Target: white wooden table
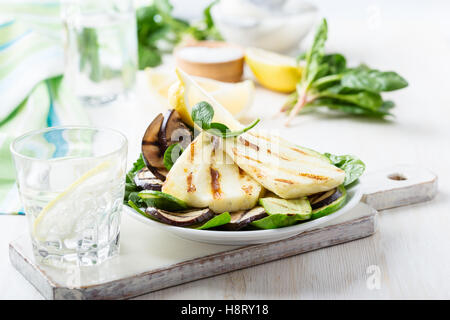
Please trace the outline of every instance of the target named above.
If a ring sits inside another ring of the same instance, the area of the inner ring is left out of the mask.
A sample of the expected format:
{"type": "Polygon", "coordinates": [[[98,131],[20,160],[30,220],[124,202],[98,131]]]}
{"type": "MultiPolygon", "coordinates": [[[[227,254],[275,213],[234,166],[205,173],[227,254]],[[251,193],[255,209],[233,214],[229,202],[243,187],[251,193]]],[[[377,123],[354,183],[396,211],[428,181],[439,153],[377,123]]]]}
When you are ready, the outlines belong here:
{"type": "MultiPolygon", "coordinates": [[[[327,47],[329,51],[341,51],[353,63],[365,62],[380,69],[394,69],[410,82],[409,88],[390,94],[398,106],[393,110],[397,117],[392,123],[342,117],[310,115],[296,119],[291,128],[283,128],[283,118],[272,119],[284,97],[258,88],[253,106],[248,116],[262,118],[261,127],[279,130],[280,134],[295,140],[298,144],[337,154],[354,153],[364,160],[369,172],[396,164],[415,164],[427,167],[439,175],[439,194],[432,202],[382,212],[379,221],[379,231],[371,237],[203,280],[193,282],[141,296],[136,299],[322,299],[347,299],[450,298],[450,83],[448,79],[450,72],[450,42],[435,25],[410,21],[385,22],[375,27],[360,21],[329,20],[330,32],[327,47]]],[[[89,110],[95,124],[114,127],[124,132],[129,138],[129,162],[134,161],[139,151],[139,142],[142,134],[154,115],[162,109],[148,91],[144,75],[140,73],[136,99],[130,103],[89,110]]],[[[39,294],[10,264],[8,258],[8,243],[26,230],[26,219],[19,216],[0,217],[0,299],[42,299],[39,294]]]]}

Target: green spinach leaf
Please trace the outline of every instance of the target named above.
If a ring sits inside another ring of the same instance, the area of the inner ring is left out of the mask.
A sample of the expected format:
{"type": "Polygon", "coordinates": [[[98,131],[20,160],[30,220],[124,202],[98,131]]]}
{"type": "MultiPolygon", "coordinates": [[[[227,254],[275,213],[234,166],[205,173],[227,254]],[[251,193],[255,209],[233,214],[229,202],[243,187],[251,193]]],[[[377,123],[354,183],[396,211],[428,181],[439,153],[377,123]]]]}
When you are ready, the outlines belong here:
{"type": "Polygon", "coordinates": [[[184,20],[173,17],[172,13],[173,7],[168,0],[153,0],[150,5],[141,7],[136,10],[137,31],[138,45],[139,69],[143,69],[147,67],[154,67],[162,63],[162,56],[163,54],[172,52],[173,48],[184,38],[188,36],[192,37],[198,40],[223,40],[215,26],[210,12],[211,8],[216,2],[211,3],[204,11],[203,15],[203,20],[198,23],[191,24],[184,20]]]}
{"type": "Polygon", "coordinates": [[[344,87],[365,90],[377,93],[385,91],[391,91],[400,89],[405,88],[408,84],[406,80],[395,72],[383,72],[376,70],[367,69],[366,67],[359,67],[348,70],[344,73],[341,80],[341,85],[344,87]]]}
{"type": "MultiPolygon", "coordinates": [[[[333,87],[319,93],[317,97],[324,98],[330,98],[334,99],[338,101],[350,103],[370,110],[375,111],[379,109],[383,103],[383,101],[380,94],[368,91],[363,91],[356,93],[350,93],[346,94],[342,93],[337,93],[333,92],[333,87]]],[[[340,86],[337,87],[341,88],[340,86]]]]}
{"type": "Polygon", "coordinates": [[[198,103],[192,108],[191,115],[193,122],[198,125],[201,129],[206,130],[210,129],[211,122],[214,116],[214,111],[212,107],[209,103],[203,101],[198,103]]]}
{"type": "Polygon", "coordinates": [[[141,208],[135,203],[131,200],[130,199],[127,203],[130,207],[134,209],[134,210],[142,215],[147,218],[151,218],[152,217],[145,212],[146,211],[141,210],[141,208]]]}
{"type": "Polygon", "coordinates": [[[405,88],[408,84],[406,80],[396,73],[392,71],[385,72],[369,68],[365,65],[361,65],[355,68],[348,68],[345,57],[340,53],[324,54],[324,49],[328,28],[325,18],[317,29],[312,45],[306,53],[299,56],[299,63],[305,63],[303,71],[295,92],[289,95],[280,111],[289,113],[286,123],[287,126],[295,115],[323,109],[322,107],[353,115],[378,118],[389,116],[394,105],[391,101],[384,101],[381,92],[391,91],[405,88]]]}
{"type": "Polygon", "coordinates": [[[327,39],[327,35],[328,29],[326,20],[323,18],[317,30],[314,38],[313,43],[310,49],[306,55],[306,66],[302,74],[302,85],[307,88],[314,80],[319,71],[323,56],[324,56],[324,49],[325,43],[327,39]]]}
{"type": "Polygon", "coordinates": [[[251,222],[251,225],[260,229],[273,229],[285,227],[293,225],[300,221],[304,221],[305,219],[304,218],[300,219],[299,220],[298,215],[277,214],[273,214],[258,220],[251,222]]]}
{"type": "Polygon", "coordinates": [[[169,211],[176,211],[188,209],[189,207],[184,201],[177,198],[169,194],[159,191],[149,190],[145,190],[138,193],[139,198],[146,203],[147,207],[153,207],[164,210],[169,211]]]}
{"type": "Polygon", "coordinates": [[[350,155],[335,155],[328,153],[323,154],[329,158],[333,165],[345,171],[346,175],[343,185],[347,186],[354,182],[362,175],[365,170],[365,164],[359,159],[354,156],[350,155]]]}
{"type": "Polygon", "coordinates": [[[224,138],[235,137],[240,135],[248,131],[254,127],[260,122],[259,118],[254,121],[248,126],[240,130],[235,131],[231,131],[226,125],[219,123],[211,123],[214,116],[214,110],[210,104],[204,101],[198,103],[192,108],[191,115],[193,121],[201,128],[206,131],[210,134],[224,138]]]}
{"type": "Polygon", "coordinates": [[[229,212],[225,212],[215,216],[202,225],[196,228],[196,229],[201,230],[209,229],[223,225],[224,225],[230,222],[231,221],[231,217],[229,212]]]}
{"type": "Polygon", "coordinates": [[[170,145],[166,150],[163,157],[163,161],[164,165],[167,170],[170,170],[176,161],[183,152],[184,151],[182,147],[179,143],[175,143],[175,144],[170,145]]]}

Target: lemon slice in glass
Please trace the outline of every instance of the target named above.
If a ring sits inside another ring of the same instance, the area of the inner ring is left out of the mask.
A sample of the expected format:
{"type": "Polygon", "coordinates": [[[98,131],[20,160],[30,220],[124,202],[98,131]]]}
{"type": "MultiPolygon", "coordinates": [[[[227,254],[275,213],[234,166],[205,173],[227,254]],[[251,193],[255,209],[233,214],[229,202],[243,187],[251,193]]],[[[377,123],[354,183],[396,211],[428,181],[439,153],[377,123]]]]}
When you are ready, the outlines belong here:
{"type": "Polygon", "coordinates": [[[84,174],[74,182],[65,190],[48,203],[41,211],[36,218],[32,227],[32,234],[37,240],[41,241],[58,240],[63,241],[72,237],[90,226],[94,217],[90,217],[90,212],[92,212],[92,205],[96,200],[97,193],[100,193],[105,188],[104,184],[108,179],[107,175],[111,174],[109,170],[112,166],[110,161],[104,161],[84,174]]]}

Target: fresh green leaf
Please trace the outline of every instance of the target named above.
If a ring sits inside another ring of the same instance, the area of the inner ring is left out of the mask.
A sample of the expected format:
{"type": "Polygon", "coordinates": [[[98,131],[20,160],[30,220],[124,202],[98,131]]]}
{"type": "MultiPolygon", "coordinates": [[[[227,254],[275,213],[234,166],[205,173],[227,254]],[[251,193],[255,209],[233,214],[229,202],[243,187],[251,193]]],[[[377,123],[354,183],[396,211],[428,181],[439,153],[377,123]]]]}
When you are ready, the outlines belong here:
{"type": "Polygon", "coordinates": [[[310,112],[314,110],[320,110],[320,108],[325,107],[331,110],[334,110],[353,115],[357,116],[361,116],[375,118],[383,118],[392,115],[389,111],[389,108],[385,107],[385,105],[392,105],[392,101],[383,102],[383,105],[379,109],[375,111],[365,108],[349,103],[343,102],[339,100],[322,98],[309,103],[302,109],[301,113],[306,113],[310,112]]]}
{"type": "Polygon", "coordinates": [[[131,200],[130,199],[127,203],[130,207],[134,209],[134,210],[142,215],[147,218],[151,218],[152,217],[144,212],[146,211],[140,210],[142,209],[137,206],[139,205],[137,205],[131,200]]]}
{"type": "Polygon", "coordinates": [[[127,182],[134,182],[134,176],[135,174],[146,166],[144,161],[143,158],[142,154],[140,154],[139,158],[133,163],[133,167],[132,168],[127,174],[127,182]]]}
{"type": "Polygon", "coordinates": [[[248,131],[258,124],[260,120],[258,118],[245,128],[237,131],[231,131],[226,125],[219,123],[211,123],[214,116],[214,110],[210,104],[204,101],[198,103],[192,108],[191,115],[192,120],[200,127],[205,130],[210,134],[224,138],[235,137],[240,135],[248,131]]]}
{"type": "Polygon", "coordinates": [[[166,150],[163,157],[163,161],[164,165],[167,170],[170,170],[183,151],[183,150],[182,146],[178,143],[177,143],[170,145],[166,150]]]}
{"type": "Polygon", "coordinates": [[[222,134],[222,137],[225,138],[235,137],[240,135],[248,131],[254,127],[259,123],[260,119],[255,119],[250,125],[243,129],[236,131],[229,131],[229,130],[224,134],[222,134]]]}
{"type": "Polygon", "coordinates": [[[212,17],[211,12],[212,7],[216,5],[219,1],[220,0],[215,0],[204,9],[203,14],[205,23],[207,28],[210,29],[214,27],[214,22],[212,17]]]}
{"type": "Polygon", "coordinates": [[[339,81],[339,79],[333,79],[332,77],[342,72],[346,69],[346,61],[345,57],[340,54],[329,54],[323,56],[322,60],[315,78],[316,79],[311,86],[323,86],[325,79],[329,84],[330,80],[335,81],[339,81]]]}
{"type": "Polygon", "coordinates": [[[344,87],[356,89],[365,90],[377,93],[384,91],[391,91],[400,89],[404,88],[409,85],[406,80],[396,73],[391,71],[389,72],[383,72],[376,70],[367,69],[367,67],[360,67],[351,69],[345,72],[341,80],[341,85],[344,87]]]}
{"type": "Polygon", "coordinates": [[[321,63],[327,65],[327,75],[334,74],[343,73],[346,69],[346,59],[342,54],[336,53],[334,54],[328,54],[324,56],[321,63]]]}
{"type": "Polygon", "coordinates": [[[302,74],[302,78],[301,80],[304,87],[309,87],[310,83],[315,79],[320,67],[324,54],[324,48],[327,37],[328,28],[327,27],[327,21],[324,19],[322,19],[321,23],[317,29],[315,35],[311,48],[307,51],[306,58],[306,65],[304,70],[302,74]]]}
{"type": "Polygon", "coordinates": [[[291,226],[304,219],[299,219],[295,214],[294,216],[283,214],[273,214],[261,219],[251,222],[251,225],[260,229],[273,229],[291,226]]]}
{"type": "MultiPolygon", "coordinates": [[[[215,26],[210,12],[211,8],[216,2],[211,3],[204,11],[204,16],[203,21],[191,25],[186,21],[172,16],[173,7],[168,0],[153,0],[150,5],[141,7],[136,10],[138,47],[139,69],[143,69],[147,67],[153,67],[162,63],[162,54],[172,52],[174,46],[180,42],[186,35],[190,35],[199,40],[221,40],[222,38],[215,26]]],[[[92,43],[91,39],[87,39],[92,43]]]]}
{"type": "Polygon", "coordinates": [[[394,71],[384,72],[372,69],[365,65],[361,65],[355,68],[348,68],[345,57],[341,54],[324,54],[324,47],[327,36],[327,24],[325,18],[317,29],[312,45],[306,53],[298,57],[298,61],[303,59],[305,64],[303,68],[302,76],[296,87],[296,92],[289,95],[286,102],[282,107],[281,111],[290,113],[286,125],[290,122],[295,115],[323,109],[322,107],[353,115],[381,118],[391,115],[390,111],[394,105],[392,101],[384,101],[381,92],[397,90],[406,87],[409,83],[394,71]]]}
{"type": "Polygon", "coordinates": [[[141,154],[137,160],[133,163],[133,166],[130,170],[126,175],[125,192],[124,199],[124,203],[127,203],[130,198],[130,194],[139,192],[142,188],[136,185],[134,180],[135,174],[146,166],[143,159],[142,154],[141,154]]]}
{"type": "Polygon", "coordinates": [[[126,203],[129,199],[130,194],[134,192],[138,192],[142,190],[142,188],[139,188],[133,181],[132,183],[126,182],[125,185],[125,189],[124,202],[126,203]]]}
{"type": "Polygon", "coordinates": [[[209,133],[214,135],[217,136],[223,136],[227,134],[230,130],[229,129],[226,125],[219,123],[212,123],[211,122],[210,127],[208,130],[209,133]],[[213,132],[216,130],[218,132],[213,132]]]}
{"type": "Polygon", "coordinates": [[[391,109],[395,107],[395,103],[392,101],[386,100],[388,101],[383,101],[383,103],[381,107],[376,111],[379,112],[380,112],[391,115],[389,112],[390,110],[391,109]]]}
{"type": "Polygon", "coordinates": [[[359,159],[354,156],[350,155],[343,155],[339,156],[328,153],[323,154],[329,158],[333,165],[345,171],[346,175],[343,185],[345,186],[349,185],[358,179],[362,175],[365,170],[365,164],[359,159]]]}
{"type": "Polygon", "coordinates": [[[220,33],[217,29],[211,14],[211,10],[213,6],[220,2],[217,0],[210,3],[203,11],[203,20],[197,23],[191,25],[188,31],[196,40],[208,40],[206,39],[215,40],[224,40],[220,33]]]}
{"type": "Polygon", "coordinates": [[[201,230],[209,229],[223,225],[224,225],[230,222],[231,221],[231,217],[229,212],[225,212],[215,216],[202,225],[196,228],[196,229],[201,230]]]}
{"type": "Polygon", "coordinates": [[[292,225],[300,221],[308,220],[311,216],[312,209],[308,199],[305,197],[298,199],[293,199],[289,200],[270,197],[259,199],[259,204],[263,206],[268,216],[259,220],[252,222],[251,225],[263,229],[271,229],[284,227],[292,225]]]}
{"type": "Polygon", "coordinates": [[[382,105],[383,101],[380,94],[368,91],[363,91],[356,93],[351,93],[347,94],[339,93],[334,92],[334,88],[341,87],[337,85],[336,87],[332,87],[319,93],[317,96],[321,98],[331,98],[342,102],[346,102],[351,103],[356,105],[373,111],[377,111],[382,105]]]}
{"type": "Polygon", "coordinates": [[[146,68],[147,67],[154,67],[160,65],[162,62],[162,58],[161,54],[157,49],[141,45],[138,49],[139,63],[138,61],[139,69],[141,70],[146,68]]]}
{"type": "Polygon", "coordinates": [[[210,129],[210,125],[214,115],[214,110],[210,104],[204,101],[198,103],[192,108],[191,115],[193,122],[197,124],[198,126],[204,130],[210,129]]]}
{"type": "Polygon", "coordinates": [[[131,192],[128,194],[128,198],[124,199],[126,200],[125,203],[129,201],[131,201],[137,205],[141,207],[146,207],[146,203],[139,197],[139,192],[143,190],[131,192]]]}
{"type": "Polygon", "coordinates": [[[169,194],[160,191],[148,190],[144,190],[137,195],[145,202],[148,207],[153,207],[164,210],[169,211],[177,211],[187,209],[190,207],[183,201],[169,194]]]}

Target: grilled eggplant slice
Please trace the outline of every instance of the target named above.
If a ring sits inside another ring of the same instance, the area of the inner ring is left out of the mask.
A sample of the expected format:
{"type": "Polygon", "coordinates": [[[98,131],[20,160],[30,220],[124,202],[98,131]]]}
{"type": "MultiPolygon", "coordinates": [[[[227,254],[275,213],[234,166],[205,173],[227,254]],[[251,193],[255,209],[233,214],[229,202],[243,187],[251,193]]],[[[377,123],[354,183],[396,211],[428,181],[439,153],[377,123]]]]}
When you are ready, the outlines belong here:
{"type": "Polygon", "coordinates": [[[146,167],[144,167],[144,168],[137,172],[134,178],[134,181],[137,186],[145,190],[152,190],[161,191],[163,183],[163,181],[155,177],[155,175],[146,167]]]}
{"type": "Polygon", "coordinates": [[[192,132],[182,121],[177,111],[170,109],[164,117],[161,113],[151,122],[147,129],[142,140],[142,152],[144,161],[149,170],[160,180],[164,181],[168,172],[167,168],[164,165],[164,154],[169,146],[175,143],[180,143],[183,149],[188,146],[192,139],[192,132]]]}
{"type": "Polygon", "coordinates": [[[231,213],[231,219],[229,223],[223,226],[224,229],[232,231],[236,231],[242,229],[248,225],[252,222],[263,218],[267,216],[267,214],[262,206],[258,206],[248,211],[239,211],[231,213]]]}
{"type": "Polygon", "coordinates": [[[142,142],[142,152],[144,161],[148,169],[159,179],[164,181],[168,171],[165,167],[163,161],[164,151],[161,147],[159,141],[159,134],[164,118],[161,112],[151,123],[148,127],[143,137],[142,142]]]}
{"type": "Polygon", "coordinates": [[[175,143],[180,143],[180,144],[184,150],[192,141],[192,131],[183,123],[178,111],[171,109],[164,115],[164,119],[162,123],[161,128],[159,132],[159,143],[161,147],[164,151],[171,145],[175,143]]]}
{"type": "Polygon", "coordinates": [[[335,188],[326,192],[320,193],[309,197],[310,203],[313,210],[316,209],[326,206],[341,197],[342,193],[340,189],[339,188],[335,188]]]}
{"type": "Polygon", "coordinates": [[[159,209],[152,207],[148,207],[145,212],[146,213],[161,222],[167,224],[175,226],[188,226],[204,222],[210,219],[215,215],[209,208],[203,209],[188,210],[186,211],[172,212],[159,209]]]}
{"type": "Polygon", "coordinates": [[[311,219],[316,219],[330,214],[336,211],[342,207],[345,203],[347,195],[346,189],[342,186],[339,187],[327,192],[322,193],[318,195],[314,195],[309,197],[311,206],[312,208],[311,219]]]}

